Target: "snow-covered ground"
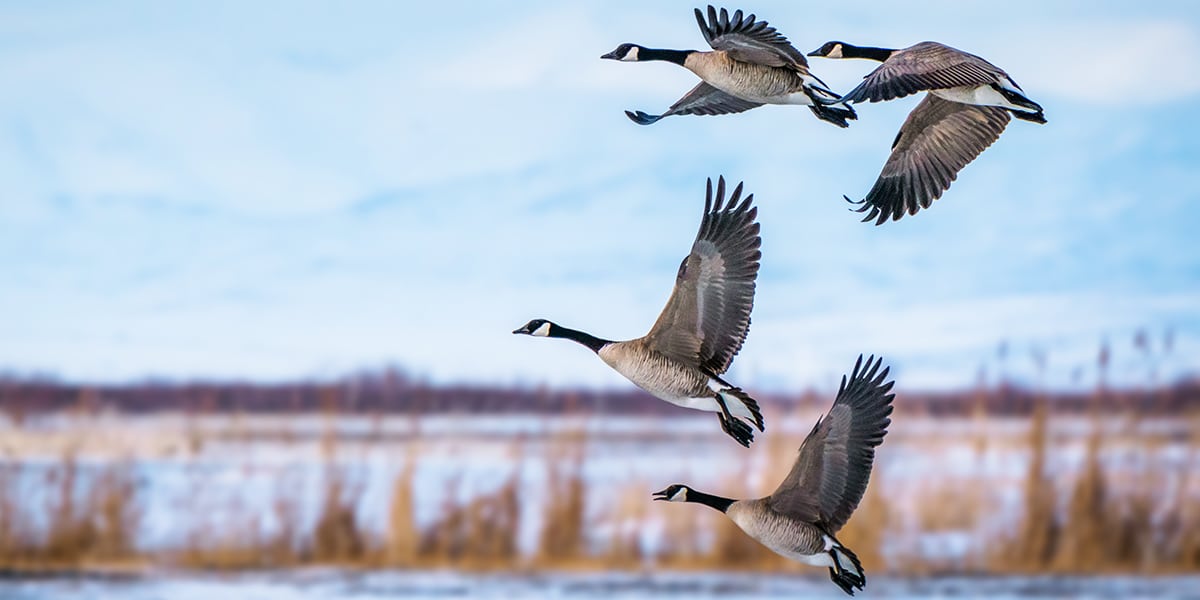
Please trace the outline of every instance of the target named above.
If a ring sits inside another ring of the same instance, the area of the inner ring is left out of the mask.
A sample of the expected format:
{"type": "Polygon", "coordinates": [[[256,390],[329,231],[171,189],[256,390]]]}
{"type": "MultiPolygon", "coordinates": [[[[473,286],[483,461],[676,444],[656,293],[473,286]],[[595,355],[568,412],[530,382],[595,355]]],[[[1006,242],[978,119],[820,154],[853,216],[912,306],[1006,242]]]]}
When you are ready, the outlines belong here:
{"type": "MultiPolygon", "coordinates": [[[[824,577],[768,576],[757,574],[698,573],[490,575],[467,575],[455,573],[371,573],[320,570],[241,575],[166,574],[129,578],[102,578],[0,579],[0,599],[9,600],[351,600],[478,598],[515,599],[531,598],[626,599],[649,598],[770,598],[843,599],[848,597],[824,577]]],[[[935,598],[1042,598],[1147,599],[1200,598],[1200,575],[1184,577],[1142,578],[1111,577],[887,578],[872,578],[858,597],[900,599],[935,598]]]]}
{"type": "MultiPolygon", "coordinates": [[[[317,518],[331,473],[352,490],[360,525],[369,532],[385,529],[397,482],[411,482],[415,522],[421,527],[440,518],[448,500],[462,502],[516,480],[523,497],[519,546],[528,550],[536,543],[542,520],[537,499],[544,496],[550,463],[580,450],[579,471],[587,486],[589,511],[617,506],[677,482],[731,496],[767,493],[792,463],[795,451],[817,417],[815,411],[776,416],[751,450],[744,450],[722,435],[711,417],[554,417],[545,415],[396,417],[294,415],[262,416],[101,415],[37,417],[17,425],[0,419],[0,464],[14,467],[6,482],[28,507],[44,507],[57,488],[47,483],[68,454],[76,457],[81,481],[107,465],[125,464],[134,477],[139,520],[134,542],[143,551],[178,548],[196,531],[218,524],[255,522],[265,536],[279,530],[277,504],[282,498],[293,504],[300,530],[307,530],[317,518]]],[[[1020,510],[1030,450],[1028,418],[947,419],[899,415],[879,452],[872,487],[881,487],[900,520],[892,525],[903,533],[888,537],[889,551],[933,556],[951,564],[993,533],[1009,527],[1020,510]],[[918,503],[936,486],[979,492],[971,501],[986,507],[977,532],[949,528],[931,533],[908,521],[918,503]]],[[[1200,448],[1193,442],[1195,422],[1187,419],[1150,419],[1134,422],[1112,417],[1103,422],[1101,457],[1116,487],[1154,486],[1157,494],[1171,498],[1180,484],[1200,498],[1200,478],[1185,476],[1200,466],[1200,448]],[[1151,484],[1138,474],[1157,474],[1151,484]]],[[[1047,470],[1068,482],[1082,462],[1091,421],[1077,416],[1051,419],[1047,470]]],[[[655,519],[666,512],[655,506],[639,532],[644,550],[653,554],[664,536],[655,519]]],[[[607,538],[611,521],[597,512],[592,536],[607,538]]]]}

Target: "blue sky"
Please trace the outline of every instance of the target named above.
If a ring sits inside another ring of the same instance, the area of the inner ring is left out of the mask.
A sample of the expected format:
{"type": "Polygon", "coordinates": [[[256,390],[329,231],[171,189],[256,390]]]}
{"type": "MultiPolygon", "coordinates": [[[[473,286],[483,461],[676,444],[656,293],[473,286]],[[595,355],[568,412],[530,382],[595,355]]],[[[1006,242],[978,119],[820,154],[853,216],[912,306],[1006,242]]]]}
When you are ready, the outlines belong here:
{"type": "MultiPolygon", "coordinates": [[[[159,3],[5,3],[0,10],[0,278],[0,369],[86,380],[325,377],[391,364],[432,380],[618,387],[626,384],[582,348],[509,334],[531,317],[544,317],[615,340],[644,334],[668,296],[676,266],[696,233],[706,176],[743,180],[760,205],[764,253],[751,334],[730,375],[740,385],[763,388],[829,387],[859,352],[885,354],[904,386],[943,390],[973,383],[981,367],[1054,386],[1094,381],[1096,351],[1104,339],[1114,347],[1113,381],[1143,385],[1153,364],[1163,379],[1200,372],[1200,251],[1194,217],[1200,202],[1200,10],[1190,3],[1010,3],[998,11],[986,4],[943,2],[866,5],[765,3],[742,6],[774,24],[805,53],[832,39],[885,47],[935,39],[988,58],[1009,72],[1046,110],[1048,126],[1015,121],[930,210],[882,227],[860,224],[840,196],[862,197],[875,179],[896,130],[917,98],[859,108],[860,119],[845,131],[817,120],[803,107],[769,107],[726,117],[676,117],[642,128],[624,118],[624,108],[660,112],[695,83],[693,75],[668,63],[625,64],[597,59],[623,41],[680,49],[703,46],[688,3],[495,4],[159,3]],[[1141,355],[1130,342],[1140,328],[1151,333],[1155,359],[1141,355]],[[1033,348],[1049,357],[1044,377],[1034,373],[1033,348]],[[1169,354],[1159,348],[1167,330],[1174,332],[1169,354]]],[[[866,62],[814,60],[813,70],[838,91],[848,91],[872,66],[866,62]]]]}

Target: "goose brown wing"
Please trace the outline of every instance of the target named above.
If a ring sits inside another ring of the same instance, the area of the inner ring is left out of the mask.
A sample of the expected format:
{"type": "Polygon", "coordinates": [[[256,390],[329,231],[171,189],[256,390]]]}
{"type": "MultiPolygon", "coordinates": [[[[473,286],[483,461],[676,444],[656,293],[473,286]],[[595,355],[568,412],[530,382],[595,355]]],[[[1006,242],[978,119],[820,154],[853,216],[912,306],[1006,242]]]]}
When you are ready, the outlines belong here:
{"type": "Polygon", "coordinates": [[[713,49],[725,51],[733,59],[745,62],[776,67],[794,67],[807,68],[807,59],[782,35],[764,21],[756,21],[754,13],[744,17],[742,10],[736,10],[731,18],[727,10],[723,8],[719,12],[710,4],[707,8],[707,22],[703,12],[697,8],[694,12],[701,31],[706,40],[713,49]]]}
{"type": "Polygon", "coordinates": [[[814,427],[801,446],[797,459],[788,475],[767,501],[770,507],[779,513],[811,523],[820,524],[828,534],[834,534],[844,525],[861,500],[870,476],[876,447],[881,443],[889,425],[894,394],[889,394],[894,382],[885,382],[889,369],[880,370],[882,359],[867,358],[865,366],[861,354],[851,375],[843,378],[839,392],[831,409],[814,427]]]}
{"type": "Polygon", "coordinates": [[[889,219],[898,220],[906,213],[911,215],[938,199],[957,177],[957,173],[997,140],[1011,119],[1009,112],[1002,108],[970,105],[945,100],[928,93],[924,100],[912,111],[899,131],[890,155],[873,187],[862,201],[858,212],[867,212],[863,222],[874,220],[878,226],[889,219]]]}
{"type": "Polygon", "coordinates": [[[681,262],[672,294],[660,316],[645,338],[650,347],[675,360],[717,374],[725,372],[743,343],[748,329],[760,257],[759,225],[756,221],[757,209],[752,206],[753,194],[741,199],[742,183],[738,184],[725,203],[725,181],[720,177],[714,198],[711,178],[707,184],[705,212],[690,254],[681,262]]]}
{"type": "Polygon", "coordinates": [[[705,83],[701,82],[676,102],[665,112],[659,115],[651,115],[641,111],[626,111],[626,115],[636,123],[643,125],[650,125],[666,117],[674,115],[714,115],[738,113],[758,107],[763,104],[737,98],[705,83]]]}
{"type": "Polygon", "coordinates": [[[671,106],[664,116],[673,115],[714,115],[734,113],[738,113],[758,107],[762,104],[741,99],[728,94],[706,83],[701,82],[671,106]]]}
{"type": "Polygon", "coordinates": [[[858,86],[842,97],[842,101],[858,103],[864,101],[874,102],[891,100],[923,91],[997,83],[1004,72],[980,57],[934,42],[923,42],[894,53],[878,67],[866,76],[858,86]]]}

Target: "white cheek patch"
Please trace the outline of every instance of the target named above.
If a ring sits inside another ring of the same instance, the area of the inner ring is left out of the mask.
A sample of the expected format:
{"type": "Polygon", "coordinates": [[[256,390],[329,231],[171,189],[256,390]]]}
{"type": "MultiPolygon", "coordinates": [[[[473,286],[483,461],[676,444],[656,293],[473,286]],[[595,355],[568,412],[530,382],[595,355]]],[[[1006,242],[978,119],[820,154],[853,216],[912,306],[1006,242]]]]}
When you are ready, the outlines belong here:
{"type": "Polygon", "coordinates": [[[631,62],[634,61],[638,61],[638,56],[639,48],[635,46],[630,49],[630,51],[625,54],[626,55],[619,60],[623,61],[631,62]]]}
{"type": "Polygon", "coordinates": [[[836,59],[843,58],[842,47],[840,44],[835,46],[827,56],[827,58],[832,58],[836,59]]]}
{"type": "Polygon", "coordinates": [[[675,502],[686,502],[687,492],[687,488],[681,488],[678,492],[670,498],[670,501],[675,502]]]}
{"type": "Polygon", "coordinates": [[[550,330],[550,323],[547,322],[538,327],[531,335],[541,337],[545,337],[549,336],[550,330]]]}

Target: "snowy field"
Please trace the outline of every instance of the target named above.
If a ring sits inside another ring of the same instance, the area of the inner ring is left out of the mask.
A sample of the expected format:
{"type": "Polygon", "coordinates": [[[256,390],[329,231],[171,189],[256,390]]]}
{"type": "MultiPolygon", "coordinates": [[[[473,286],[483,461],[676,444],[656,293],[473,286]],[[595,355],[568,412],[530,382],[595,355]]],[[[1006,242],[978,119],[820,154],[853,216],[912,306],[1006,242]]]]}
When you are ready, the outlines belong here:
{"type": "MultiPolygon", "coordinates": [[[[693,573],[638,574],[565,574],[472,576],[452,573],[368,573],[315,570],[277,573],[227,576],[172,574],[128,578],[116,577],[96,578],[80,577],[27,580],[0,578],[0,599],[9,600],[377,600],[393,598],[501,598],[508,599],[533,598],[626,599],[649,598],[783,598],[838,599],[847,597],[824,577],[807,577],[693,573]]],[[[1153,578],[1097,577],[1063,578],[994,577],[984,578],[873,578],[858,597],[901,599],[934,598],[1076,598],[1167,599],[1200,598],[1200,576],[1153,578]]]]}
{"type": "MultiPolygon", "coordinates": [[[[199,527],[211,526],[196,515],[227,524],[247,515],[265,515],[258,523],[266,536],[277,529],[272,507],[282,497],[296,504],[296,516],[306,528],[318,517],[331,466],[356,492],[355,506],[361,523],[369,529],[385,524],[395,482],[410,476],[415,492],[414,518],[422,526],[440,517],[447,498],[461,502],[494,490],[515,477],[526,498],[537,499],[546,486],[548,458],[573,449],[582,452],[581,475],[588,484],[590,509],[613,506],[626,497],[640,498],[677,481],[728,495],[768,492],[791,464],[796,449],[818,415],[808,410],[778,417],[751,450],[743,450],[724,437],[710,418],[494,416],[381,417],[347,416],[103,416],[84,419],[50,415],[16,424],[0,419],[0,464],[20,468],[7,482],[26,503],[46,506],[48,471],[60,468],[68,452],[80,463],[77,477],[87,480],[96,468],[124,463],[134,476],[140,513],[137,546],[147,551],[178,546],[199,527]]],[[[953,490],[977,487],[990,507],[980,527],[993,532],[1009,528],[1022,503],[1022,482],[1027,478],[1029,421],[1025,418],[949,419],[898,418],[878,455],[873,485],[882,487],[901,515],[908,515],[933,483],[953,490]]],[[[1149,419],[1133,423],[1114,417],[1103,422],[1103,459],[1118,486],[1145,487],[1141,472],[1163,474],[1152,485],[1171,495],[1179,485],[1195,488],[1200,482],[1185,476],[1200,464],[1200,450],[1190,442],[1195,424],[1185,419],[1149,419]]],[[[1091,422],[1078,416],[1052,420],[1047,470],[1069,480],[1079,468],[1091,422]]],[[[895,551],[953,555],[966,551],[964,532],[942,531],[937,535],[904,535],[895,551]]],[[[541,522],[537,502],[529,502],[522,515],[520,547],[533,545],[541,522]]],[[[650,552],[662,542],[660,530],[645,529],[642,544],[650,552]]]]}

